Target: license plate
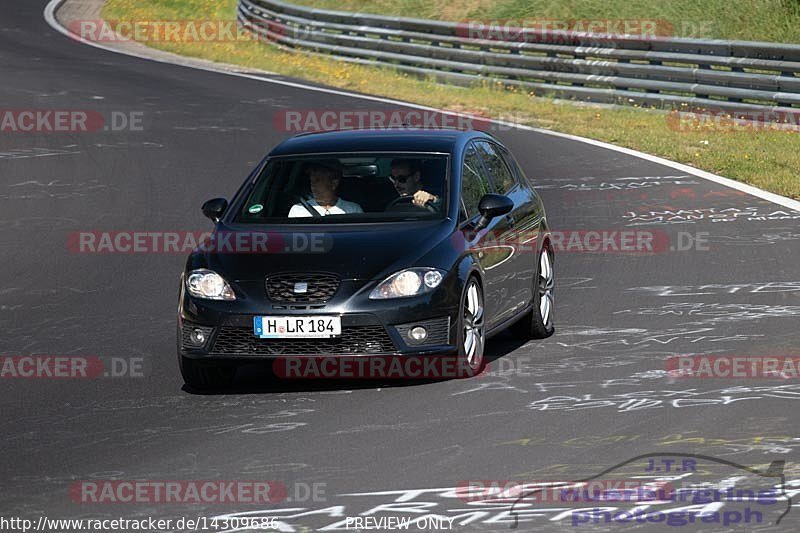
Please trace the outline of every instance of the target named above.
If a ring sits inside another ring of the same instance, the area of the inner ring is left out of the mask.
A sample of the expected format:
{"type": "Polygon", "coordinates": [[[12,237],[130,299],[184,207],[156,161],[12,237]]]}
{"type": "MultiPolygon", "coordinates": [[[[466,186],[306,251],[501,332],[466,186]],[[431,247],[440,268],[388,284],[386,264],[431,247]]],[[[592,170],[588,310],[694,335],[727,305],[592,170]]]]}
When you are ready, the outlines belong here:
{"type": "Polygon", "coordinates": [[[256,316],[254,320],[254,332],[256,337],[263,338],[327,338],[341,335],[341,317],[327,316],[256,316]]]}

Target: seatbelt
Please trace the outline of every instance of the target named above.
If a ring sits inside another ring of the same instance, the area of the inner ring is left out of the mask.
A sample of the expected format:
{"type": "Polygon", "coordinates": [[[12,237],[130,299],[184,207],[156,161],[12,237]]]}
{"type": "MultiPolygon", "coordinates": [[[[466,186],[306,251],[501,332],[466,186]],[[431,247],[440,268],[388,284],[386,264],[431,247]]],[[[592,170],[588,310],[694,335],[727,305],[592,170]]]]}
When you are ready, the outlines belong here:
{"type": "Polygon", "coordinates": [[[313,217],[317,218],[322,216],[306,199],[301,196],[300,195],[299,200],[299,201],[303,206],[312,216],[313,217]]]}

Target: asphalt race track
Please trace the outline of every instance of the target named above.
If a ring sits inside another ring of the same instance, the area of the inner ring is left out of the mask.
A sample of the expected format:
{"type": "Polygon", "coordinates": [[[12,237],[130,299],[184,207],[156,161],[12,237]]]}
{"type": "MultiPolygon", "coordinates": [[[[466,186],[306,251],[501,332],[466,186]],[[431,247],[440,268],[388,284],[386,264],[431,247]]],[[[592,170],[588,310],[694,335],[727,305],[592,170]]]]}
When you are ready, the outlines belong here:
{"type": "MultiPolygon", "coordinates": [[[[666,358],[677,355],[800,355],[800,213],[659,164],[573,140],[524,130],[499,131],[539,188],[553,229],[564,231],[641,230],[657,232],[662,244],[654,253],[562,251],[556,255],[556,334],[545,341],[522,343],[503,334],[488,343],[489,371],[478,378],[435,382],[271,382],[261,366],[242,369],[235,389],[205,396],[183,388],[175,356],[176,295],[185,254],[76,253],[67,243],[73,231],[203,231],[211,228],[199,207],[208,198],[231,195],[258,160],[287,134],[273,129],[273,114],[286,109],[387,109],[384,104],[157,63],[92,48],[65,38],[45,24],[42,0],[4,0],[0,17],[0,109],[76,109],[141,116],[142,131],[0,132],[0,248],[4,262],[0,282],[0,355],[87,355],[142,365],[140,371],[87,379],[2,379],[0,515],[30,518],[209,517],[244,512],[280,517],[282,531],[345,527],[346,517],[458,517],[443,527],[466,531],[501,531],[514,525],[511,501],[482,506],[445,490],[476,480],[579,480],[599,476],[629,478],[646,473],[615,467],[644,454],[699,454],[720,460],[704,469],[662,470],[675,483],[688,481],[727,488],[753,473],[735,465],[764,470],[774,461],[784,461],[786,498],[800,485],[799,385],[797,379],[701,379],[673,377],[666,372],[666,358]],[[75,495],[83,481],[272,480],[287,487],[287,498],[274,503],[93,503],[75,495]]],[[[679,526],[632,521],[577,525],[564,506],[546,502],[517,505],[520,530],[798,531],[800,512],[784,513],[792,502],[760,503],[761,524],[698,523],[679,526]]],[[[632,503],[581,503],[580,507],[631,509],[632,503]]],[[[776,487],[776,478],[758,478],[765,488],[776,487]]]]}

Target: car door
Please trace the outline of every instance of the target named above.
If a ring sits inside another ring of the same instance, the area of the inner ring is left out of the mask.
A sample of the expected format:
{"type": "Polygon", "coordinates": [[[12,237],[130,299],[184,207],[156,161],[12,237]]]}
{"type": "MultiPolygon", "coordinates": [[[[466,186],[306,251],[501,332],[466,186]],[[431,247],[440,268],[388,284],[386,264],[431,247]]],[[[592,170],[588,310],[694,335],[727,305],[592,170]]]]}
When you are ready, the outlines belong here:
{"type": "Polygon", "coordinates": [[[529,237],[524,230],[524,225],[520,224],[518,218],[521,214],[521,208],[526,203],[527,198],[518,180],[503,156],[506,150],[498,144],[487,140],[480,140],[475,142],[476,149],[486,169],[493,192],[508,196],[514,203],[514,209],[508,214],[497,219],[494,230],[499,252],[503,251],[504,264],[496,266],[504,276],[501,291],[504,303],[502,313],[503,318],[508,318],[527,305],[529,301],[524,295],[531,293],[529,285],[533,282],[530,276],[531,265],[535,265],[535,258],[531,258],[529,253],[524,253],[527,247],[521,243],[529,237]]]}
{"type": "Polygon", "coordinates": [[[480,217],[478,209],[479,201],[484,195],[495,191],[489,178],[486,168],[473,142],[465,148],[462,170],[462,186],[461,193],[463,213],[461,228],[468,245],[484,272],[484,296],[487,327],[490,329],[512,315],[513,303],[512,296],[515,291],[513,269],[509,262],[513,249],[499,241],[509,230],[506,217],[498,217],[490,221],[488,227],[479,232],[475,232],[475,225],[480,217]]]}
{"type": "Polygon", "coordinates": [[[498,145],[498,152],[511,170],[516,184],[511,190],[505,193],[514,200],[515,206],[514,212],[515,228],[518,232],[516,238],[518,245],[519,257],[525,259],[517,268],[518,278],[521,283],[521,298],[526,304],[532,301],[538,254],[542,238],[541,230],[544,217],[544,212],[537,194],[533,186],[512,154],[503,147],[498,145]]]}

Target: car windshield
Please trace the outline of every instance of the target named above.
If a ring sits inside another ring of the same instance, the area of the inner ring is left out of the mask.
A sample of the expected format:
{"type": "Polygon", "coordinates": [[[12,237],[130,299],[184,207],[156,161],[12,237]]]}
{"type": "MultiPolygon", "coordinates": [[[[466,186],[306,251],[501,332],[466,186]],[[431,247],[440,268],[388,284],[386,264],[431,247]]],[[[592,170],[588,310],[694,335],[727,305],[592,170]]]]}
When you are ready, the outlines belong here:
{"type": "Polygon", "coordinates": [[[264,224],[385,222],[444,218],[447,212],[448,170],[448,156],[441,154],[400,153],[382,154],[347,153],[296,157],[282,157],[271,159],[246,193],[246,200],[235,215],[234,222],[264,224]]]}

